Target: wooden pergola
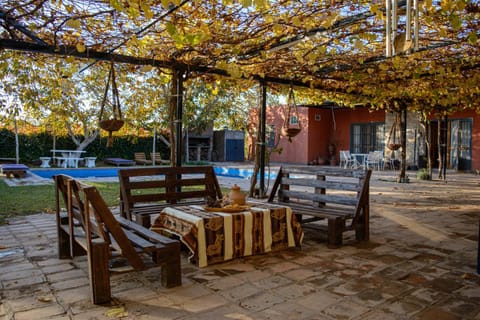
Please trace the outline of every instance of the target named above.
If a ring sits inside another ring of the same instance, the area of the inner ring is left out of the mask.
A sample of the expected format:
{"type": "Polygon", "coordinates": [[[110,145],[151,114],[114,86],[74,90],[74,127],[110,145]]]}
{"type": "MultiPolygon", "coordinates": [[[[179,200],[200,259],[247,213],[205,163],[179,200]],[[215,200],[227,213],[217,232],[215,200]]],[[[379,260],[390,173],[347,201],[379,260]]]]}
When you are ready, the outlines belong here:
{"type": "Polygon", "coordinates": [[[460,107],[479,108],[470,102],[479,96],[474,87],[480,83],[478,73],[480,65],[479,35],[480,6],[474,1],[446,1],[442,5],[414,0],[355,1],[317,0],[293,1],[284,0],[230,1],[193,0],[108,2],[93,0],[63,1],[50,1],[4,0],[0,12],[0,48],[87,59],[92,63],[102,60],[141,66],[146,65],[172,70],[172,102],[175,106],[175,150],[172,154],[175,165],[181,166],[181,144],[184,79],[206,74],[258,81],[262,85],[261,96],[260,130],[258,140],[260,150],[260,190],[264,191],[265,145],[265,121],[267,86],[271,83],[309,88],[332,100],[340,99],[347,105],[367,103],[376,108],[389,108],[400,100],[403,110],[430,110],[440,107],[447,108],[455,101],[460,107]],[[438,90],[439,78],[448,91],[438,90]]]}

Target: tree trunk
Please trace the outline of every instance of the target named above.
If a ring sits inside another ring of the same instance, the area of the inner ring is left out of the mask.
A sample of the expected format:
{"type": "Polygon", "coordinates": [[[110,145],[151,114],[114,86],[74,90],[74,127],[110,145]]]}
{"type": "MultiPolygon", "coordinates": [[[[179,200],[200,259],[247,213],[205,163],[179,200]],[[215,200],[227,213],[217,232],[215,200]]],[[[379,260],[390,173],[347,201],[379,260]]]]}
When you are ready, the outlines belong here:
{"type": "Polygon", "coordinates": [[[441,130],[443,123],[441,114],[438,119],[437,134],[438,154],[437,153],[438,159],[438,164],[439,162],[438,169],[438,178],[442,180],[443,174],[443,154],[442,156],[443,145],[442,130],[441,130]]]}

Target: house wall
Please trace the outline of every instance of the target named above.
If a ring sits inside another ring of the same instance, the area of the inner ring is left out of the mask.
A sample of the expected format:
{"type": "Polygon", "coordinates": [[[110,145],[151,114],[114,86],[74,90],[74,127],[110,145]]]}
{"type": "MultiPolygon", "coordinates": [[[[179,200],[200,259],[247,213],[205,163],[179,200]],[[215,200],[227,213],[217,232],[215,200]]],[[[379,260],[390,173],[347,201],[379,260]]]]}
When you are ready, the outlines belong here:
{"type": "MultiPolygon", "coordinates": [[[[281,154],[275,153],[271,154],[271,161],[304,164],[310,163],[320,158],[329,159],[329,143],[335,143],[335,158],[339,160],[339,150],[350,150],[350,132],[351,124],[357,123],[380,122],[385,122],[385,145],[387,142],[389,133],[393,120],[393,114],[383,110],[371,111],[366,108],[346,109],[323,109],[298,107],[299,114],[302,127],[302,131],[289,142],[287,138],[280,135],[280,130],[283,124],[286,112],[284,107],[267,107],[267,125],[275,124],[278,147],[283,149],[281,154]]],[[[409,112],[407,116],[407,166],[416,166],[420,157],[424,156],[425,144],[424,139],[425,133],[416,114],[409,112]],[[417,147],[417,153],[413,152],[417,147]]],[[[480,169],[480,121],[480,116],[474,110],[467,110],[449,115],[449,119],[472,119],[472,170],[480,169]]],[[[253,112],[251,120],[254,123],[258,121],[257,115],[253,112]]],[[[391,151],[386,148],[385,155],[390,157],[391,151]]],[[[395,158],[400,157],[400,153],[396,151],[395,158]]],[[[430,120],[437,120],[433,115],[430,120]]],[[[249,138],[251,146],[253,141],[249,138]]]]}
{"type": "Polygon", "coordinates": [[[308,163],[309,154],[308,149],[308,144],[304,142],[308,140],[309,132],[311,132],[310,123],[308,120],[308,108],[300,107],[297,108],[301,127],[302,129],[299,134],[289,140],[287,137],[281,135],[281,129],[284,123],[287,113],[286,106],[267,107],[267,118],[266,125],[275,125],[275,138],[278,143],[278,148],[282,149],[282,153],[272,153],[270,157],[272,162],[284,162],[302,164],[308,163]]]}
{"type": "Polygon", "coordinates": [[[337,109],[332,112],[331,121],[334,125],[331,131],[332,142],[336,143],[336,155],[339,160],[339,150],[350,150],[350,135],[351,125],[357,123],[380,122],[385,122],[385,113],[383,110],[377,111],[371,111],[366,108],[361,108],[349,109],[346,108],[342,109],[337,109]]]}

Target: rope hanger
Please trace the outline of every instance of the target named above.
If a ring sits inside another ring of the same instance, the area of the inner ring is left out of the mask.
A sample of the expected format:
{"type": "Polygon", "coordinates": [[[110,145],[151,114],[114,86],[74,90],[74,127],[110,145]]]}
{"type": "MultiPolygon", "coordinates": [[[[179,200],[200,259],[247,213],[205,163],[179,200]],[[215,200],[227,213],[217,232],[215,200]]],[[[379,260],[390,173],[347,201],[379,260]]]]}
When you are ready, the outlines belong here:
{"type": "Polygon", "coordinates": [[[285,120],[283,125],[281,129],[281,134],[289,139],[289,142],[291,142],[291,138],[295,137],[301,131],[301,127],[299,117],[298,109],[295,100],[293,86],[291,86],[289,92],[287,104],[287,110],[285,120]]]}
{"type": "Polygon", "coordinates": [[[116,86],[115,73],[114,62],[112,58],[111,65],[106,84],[104,95],[102,100],[100,112],[99,117],[99,124],[100,128],[109,132],[107,143],[107,147],[111,147],[113,144],[113,139],[112,132],[120,130],[124,123],[122,116],[119,95],[117,85],[116,86]],[[104,119],[104,110],[107,103],[112,106],[112,112],[110,117],[104,119]],[[111,97],[112,101],[108,101],[108,95],[110,87],[110,81],[111,83],[111,97]]]}

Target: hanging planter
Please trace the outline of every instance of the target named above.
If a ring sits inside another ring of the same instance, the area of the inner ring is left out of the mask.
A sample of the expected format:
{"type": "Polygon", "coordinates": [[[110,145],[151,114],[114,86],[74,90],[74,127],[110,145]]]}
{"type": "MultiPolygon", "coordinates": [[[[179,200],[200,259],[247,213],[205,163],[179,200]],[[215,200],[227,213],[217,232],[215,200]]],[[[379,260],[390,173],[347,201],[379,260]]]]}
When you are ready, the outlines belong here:
{"type": "Polygon", "coordinates": [[[398,150],[401,146],[401,144],[396,143],[398,144],[390,143],[392,144],[388,144],[387,147],[389,149],[393,151],[394,151],[398,150]]]}
{"type": "Polygon", "coordinates": [[[101,120],[99,124],[101,129],[102,129],[106,131],[116,131],[120,130],[123,126],[124,125],[124,121],[119,119],[108,119],[104,120],[101,120]]]}
{"type": "Polygon", "coordinates": [[[400,127],[399,129],[400,121],[400,116],[398,112],[396,112],[394,118],[391,129],[390,130],[387,142],[387,148],[392,151],[396,151],[397,150],[401,147],[401,142],[400,144],[399,139],[400,133],[399,135],[400,127]]]}
{"type": "Polygon", "coordinates": [[[290,137],[290,138],[294,137],[300,133],[301,132],[301,128],[290,128],[282,127],[281,130],[281,134],[286,137],[290,137]]]}
{"type": "Polygon", "coordinates": [[[287,110],[286,114],[285,121],[281,129],[281,135],[289,138],[290,143],[292,138],[297,135],[301,132],[301,128],[298,111],[295,101],[294,93],[293,91],[293,87],[291,87],[289,92],[287,110]]]}
{"type": "Polygon", "coordinates": [[[99,124],[100,128],[108,132],[107,148],[113,146],[113,132],[120,130],[124,124],[124,120],[122,120],[122,116],[121,112],[119,95],[115,79],[114,63],[112,59],[105,91],[101,107],[99,118],[99,124]],[[104,114],[104,110],[106,103],[108,99],[108,94],[110,86],[111,81],[111,95],[112,101],[108,104],[112,104],[112,112],[110,117],[105,119],[103,118],[104,114]]]}

